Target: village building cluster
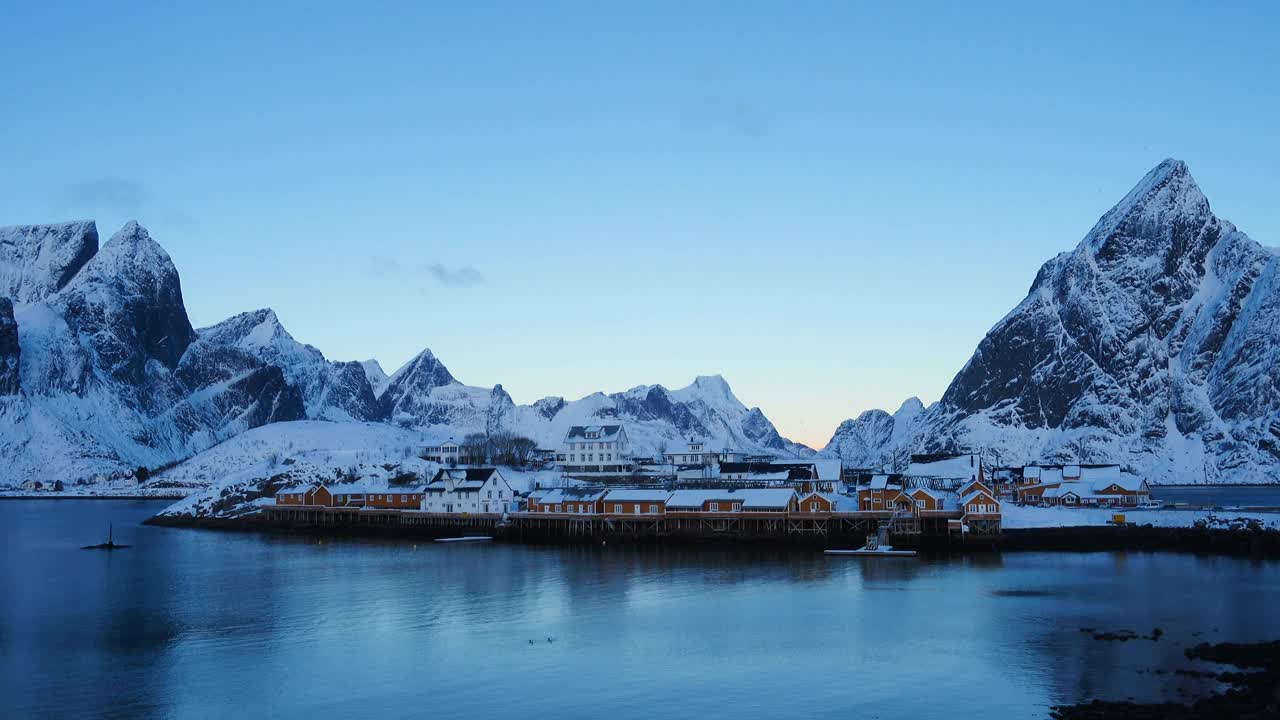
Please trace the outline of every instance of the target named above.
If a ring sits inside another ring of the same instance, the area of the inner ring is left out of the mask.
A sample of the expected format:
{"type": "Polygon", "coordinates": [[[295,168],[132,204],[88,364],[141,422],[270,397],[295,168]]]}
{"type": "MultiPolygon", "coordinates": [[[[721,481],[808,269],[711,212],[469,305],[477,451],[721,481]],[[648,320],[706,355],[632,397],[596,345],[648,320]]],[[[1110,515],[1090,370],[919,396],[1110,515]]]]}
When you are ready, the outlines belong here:
{"type": "Polygon", "coordinates": [[[461,466],[478,460],[453,441],[425,448],[422,456],[445,465],[423,486],[378,489],[319,484],[281,490],[276,495],[277,505],[505,518],[509,516],[599,518],[709,517],[855,517],[945,521],[952,530],[999,531],[1003,503],[1075,507],[1137,507],[1151,501],[1148,483],[1109,464],[1036,464],[1019,467],[986,468],[979,453],[914,455],[903,473],[841,467],[839,460],[787,459],[708,448],[705,443],[692,438],[683,449],[663,453],[662,461],[633,457],[625,426],[619,425],[572,426],[553,459],[565,479],[565,487],[535,489],[517,494],[498,467],[461,466]]]}

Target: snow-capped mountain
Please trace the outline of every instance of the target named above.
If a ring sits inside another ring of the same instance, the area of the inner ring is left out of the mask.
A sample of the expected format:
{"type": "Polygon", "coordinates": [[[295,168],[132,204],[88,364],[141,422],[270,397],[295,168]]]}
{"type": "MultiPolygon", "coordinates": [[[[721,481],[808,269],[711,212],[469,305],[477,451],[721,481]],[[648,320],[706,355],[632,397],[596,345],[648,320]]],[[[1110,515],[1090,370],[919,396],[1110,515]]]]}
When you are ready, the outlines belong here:
{"type": "Polygon", "coordinates": [[[666,448],[674,449],[693,437],[709,443],[711,447],[724,447],[756,452],[772,452],[790,455],[811,454],[812,450],[781,437],[759,408],[747,408],[733,394],[725,380],[719,376],[697,378],[689,387],[671,391],[659,385],[644,385],[614,394],[596,393],[575,401],[553,396],[519,407],[499,384],[490,389],[461,384],[432,352],[425,350],[390,377],[378,393],[388,418],[397,425],[448,433],[459,439],[467,432],[509,432],[534,439],[543,447],[558,448],[570,426],[624,422],[636,453],[650,456],[666,448]]]}
{"type": "Polygon", "coordinates": [[[822,452],[825,456],[841,458],[849,467],[894,469],[904,467],[909,456],[919,430],[920,420],[926,413],[926,408],[918,398],[913,397],[903,402],[898,411],[891,415],[885,411],[877,409],[865,411],[856,418],[843,421],[837,428],[822,452]]]}
{"type": "Polygon", "coordinates": [[[726,446],[750,450],[808,451],[783,439],[758,409],[745,409],[720,378],[702,378],[680,392],[645,386],[610,396],[599,394],[573,402],[552,398],[520,408],[500,385],[479,388],[460,383],[428,349],[388,377],[377,362],[331,362],[317,349],[293,339],[270,309],[242,313],[208,328],[193,330],[185,309],[178,272],[166,252],[136,222],[130,222],[100,247],[94,222],[0,228],[0,460],[0,487],[33,479],[61,479],[65,484],[121,477],[140,467],[151,469],[176,463],[252,428],[283,421],[316,420],[347,423],[390,422],[426,438],[461,437],[470,432],[515,432],[556,447],[569,425],[633,419],[639,447],[648,452],[691,435],[726,446]]]}
{"type": "Polygon", "coordinates": [[[1104,215],[1073,251],[1058,255],[1041,267],[1026,298],[990,331],[937,403],[904,427],[906,440],[895,422],[867,416],[843,424],[826,451],[852,461],[879,464],[904,450],[981,449],[991,461],[1013,463],[1058,459],[1119,462],[1155,482],[1280,482],[1280,292],[1277,288],[1280,256],[1215,216],[1184,162],[1167,159],[1146,175],[1120,203],[1104,215]]]}
{"type": "Polygon", "coordinates": [[[31,478],[72,482],[123,474],[139,466],[154,467],[175,461],[253,426],[301,416],[301,401],[279,370],[233,350],[201,344],[186,315],[178,275],[169,257],[137,223],[129,223],[100,248],[93,223],[71,223],[60,226],[0,228],[0,246],[6,259],[22,259],[0,272],[14,298],[12,327],[0,321],[0,343],[6,368],[17,367],[17,392],[0,399],[0,479],[13,483],[31,478]],[[12,348],[12,330],[16,330],[17,350],[12,348]]]}
{"type": "Polygon", "coordinates": [[[198,332],[200,339],[219,347],[233,347],[248,353],[263,363],[281,368],[288,382],[302,393],[306,418],[336,421],[375,421],[384,418],[383,410],[376,398],[365,366],[357,362],[329,362],[316,347],[296,341],[283,327],[272,310],[262,309],[241,314],[198,332]]]}
{"type": "Polygon", "coordinates": [[[545,447],[557,448],[571,426],[621,422],[625,424],[634,452],[650,456],[665,450],[681,449],[690,438],[702,439],[709,447],[788,456],[805,456],[814,454],[810,448],[783,438],[759,408],[747,408],[734,394],[725,380],[718,376],[698,376],[690,386],[671,391],[660,385],[640,385],[624,392],[609,394],[597,393],[573,402],[557,397],[545,398],[527,406],[515,407],[498,420],[499,427],[533,438],[545,447]]]}

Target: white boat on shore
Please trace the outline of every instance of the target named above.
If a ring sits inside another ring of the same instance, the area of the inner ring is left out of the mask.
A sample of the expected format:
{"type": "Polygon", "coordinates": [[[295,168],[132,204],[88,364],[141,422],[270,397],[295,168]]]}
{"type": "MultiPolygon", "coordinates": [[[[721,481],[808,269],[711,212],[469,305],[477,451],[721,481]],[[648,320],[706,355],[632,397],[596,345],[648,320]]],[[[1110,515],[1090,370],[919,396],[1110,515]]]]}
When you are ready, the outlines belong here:
{"type": "Polygon", "coordinates": [[[489,536],[462,536],[464,537],[448,538],[437,538],[433,542],[442,543],[476,542],[485,542],[494,540],[489,536]]]}

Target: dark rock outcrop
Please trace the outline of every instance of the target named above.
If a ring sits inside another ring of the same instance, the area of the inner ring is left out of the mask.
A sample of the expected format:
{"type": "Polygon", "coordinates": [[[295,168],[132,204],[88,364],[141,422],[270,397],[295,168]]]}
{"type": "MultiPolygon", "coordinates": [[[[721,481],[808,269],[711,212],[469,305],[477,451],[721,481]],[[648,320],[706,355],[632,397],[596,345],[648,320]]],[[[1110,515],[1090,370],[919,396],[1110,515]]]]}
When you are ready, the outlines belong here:
{"type": "Polygon", "coordinates": [[[12,301],[7,298],[0,296],[0,396],[19,394],[20,388],[20,348],[17,324],[14,318],[12,301]]]}

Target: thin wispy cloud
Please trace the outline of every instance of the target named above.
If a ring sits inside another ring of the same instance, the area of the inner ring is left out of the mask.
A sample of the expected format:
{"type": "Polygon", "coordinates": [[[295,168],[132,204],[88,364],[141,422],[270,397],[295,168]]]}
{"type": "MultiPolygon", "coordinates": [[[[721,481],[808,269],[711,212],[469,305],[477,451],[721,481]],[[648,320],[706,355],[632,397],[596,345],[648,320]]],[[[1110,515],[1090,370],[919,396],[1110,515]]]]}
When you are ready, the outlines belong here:
{"type": "Polygon", "coordinates": [[[707,94],[693,100],[687,111],[687,125],[693,129],[704,131],[727,132],[749,137],[761,137],[768,134],[769,128],[766,118],[756,105],[744,97],[718,94],[707,94]]]}
{"type": "Polygon", "coordinates": [[[400,263],[393,258],[381,255],[369,255],[368,260],[369,268],[371,273],[376,276],[382,276],[395,275],[400,273],[401,269],[400,263]]]}
{"type": "Polygon", "coordinates": [[[371,276],[393,279],[405,283],[423,293],[429,293],[429,288],[438,286],[459,287],[468,287],[484,284],[486,280],[480,271],[470,265],[452,268],[438,262],[418,266],[408,265],[392,257],[377,254],[367,256],[367,271],[371,276]]]}
{"type": "Polygon", "coordinates": [[[441,264],[437,263],[427,266],[426,270],[441,285],[460,287],[479,285],[485,282],[484,276],[476,269],[470,266],[465,266],[452,270],[441,264]]]}
{"type": "Polygon", "coordinates": [[[120,177],[104,177],[70,184],[63,187],[60,194],[60,198],[63,205],[79,210],[104,211],[119,215],[132,217],[138,215],[147,201],[147,193],[140,182],[120,177]]]}
{"type": "Polygon", "coordinates": [[[195,219],[185,211],[167,205],[157,200],[143,183],[132,179],[115,176],[106,176],[68,184],[57,189],[55,203],[58,212],[97,217],[103,215],[117,219],[135,219],[144,223],[156,222],[175,227],[190,227],[196,224],[195,219]]]}

